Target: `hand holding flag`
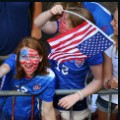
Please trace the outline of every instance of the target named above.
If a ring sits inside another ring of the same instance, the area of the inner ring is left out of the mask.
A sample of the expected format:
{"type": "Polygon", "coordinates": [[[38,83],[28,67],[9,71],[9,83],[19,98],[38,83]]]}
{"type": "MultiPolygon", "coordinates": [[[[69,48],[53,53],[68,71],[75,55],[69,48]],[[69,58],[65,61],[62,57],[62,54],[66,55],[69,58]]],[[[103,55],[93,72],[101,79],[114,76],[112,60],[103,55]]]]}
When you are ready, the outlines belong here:
{"type": "Polygon", "coordinates": [[[85,58],[93,56],[99,53],[104,51],[108,48],[113,44],[113,40],[108,36],[101,30],[92,23],[83,17],[77,14],[70,11],[66,11],[65,9],[65,12],[68,12],[84,19],[85,21],[80,25],[66,32],[48,40],[48,42],[50,45],[52,49],[50,54],[49,54],[48,58],[51,59],[58,61],[58,63],[60,63],[71,60],[78,59],[85,59],[85,58]]]}

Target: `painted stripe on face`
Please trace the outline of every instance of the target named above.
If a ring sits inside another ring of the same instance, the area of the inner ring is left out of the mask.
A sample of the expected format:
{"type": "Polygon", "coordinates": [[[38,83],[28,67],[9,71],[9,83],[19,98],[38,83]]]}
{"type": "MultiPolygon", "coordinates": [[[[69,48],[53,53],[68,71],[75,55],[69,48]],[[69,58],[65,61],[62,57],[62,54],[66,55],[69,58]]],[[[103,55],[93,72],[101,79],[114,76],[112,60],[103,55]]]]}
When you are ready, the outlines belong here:
{"type": "Polygon", "coordinates": [[[21,50],[19,59],[20,61],[23,60],[28,60],[28,50],[24,49],[25,50],[21,50]]]}
{"type": "Polygon", "coordinates": [[[37,51],[35,50],[30,49],[26,50],[28,49],[23,49],[22,51],[21,49],[20,55],[20,59],[19,57],[20,61],[30,60],[31,62],[31,60],[35,63],[39,61],[39,56],[37,51]]]}
{"type": "Polygon", "coordinates": [[[21,50],[20,55],[20,60],[19,58],[20,62],[20,63],[26,73],[26,75],[32,75],[35,71],[37,68],[40,61],[40,57],[37,51],[32,49],[26,48],[28,49],[25,49],[21,50]]]}

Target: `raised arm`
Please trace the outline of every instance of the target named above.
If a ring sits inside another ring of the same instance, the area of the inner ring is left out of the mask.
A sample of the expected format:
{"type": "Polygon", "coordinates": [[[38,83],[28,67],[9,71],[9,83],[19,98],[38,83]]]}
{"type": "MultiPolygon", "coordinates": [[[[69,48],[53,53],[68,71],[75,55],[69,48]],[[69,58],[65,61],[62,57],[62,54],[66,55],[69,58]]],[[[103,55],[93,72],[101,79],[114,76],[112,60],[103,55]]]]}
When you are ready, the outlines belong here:
{"type": "Polygon", "coordinates": [[[32,19],[32,25],[31,36],[36,38],[39,39],[41,38],[41,31],[40,30],[34,23],[35,18],[40,14],[41,14],[42,8],[42,2],[33,2],[33,6],[32,19]]]}
{"type": "Polygon", "coordinates": [[[34,23],[44,32],[50,34],[54,34],[55,33],[57,29],[57,25],[56,21],[50,21],[51,18],[55,15],[59,15],[63,13],[63,7],[61,5],[57,5],[55,6],[49,10],[46,11],[42,13],[35,19],[34,23]]]}

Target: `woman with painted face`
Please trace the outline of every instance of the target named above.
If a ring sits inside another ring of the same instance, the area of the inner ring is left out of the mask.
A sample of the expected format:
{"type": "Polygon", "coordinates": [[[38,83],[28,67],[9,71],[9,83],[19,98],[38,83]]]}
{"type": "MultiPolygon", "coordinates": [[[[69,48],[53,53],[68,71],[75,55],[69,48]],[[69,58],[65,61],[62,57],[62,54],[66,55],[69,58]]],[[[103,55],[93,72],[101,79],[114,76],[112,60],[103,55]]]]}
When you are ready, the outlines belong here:
{"type": "Polygon", "coordinates": [[[9,120],[14,117],[14,119],[19,120],[39,120],[39,110],[37,106],[38,104],[38,99],[42,99],[43,103],[44,111],[43,111],[47,120],[56,120],[55,118],[55,114],[53,106],[53,98],[55,87],[55,76],[53,72],[49,67],[46,54],[44,49],[42,45],[34,38],[28,37],[29,38],[24,38],[18,46],[16,52],[16,54],[12,54],[3,64],[0,68],[0,77],[1,77],[6,74],[10,71],[12,70],[14,72],[14,76],[11,82],[6,84],[10,84],[10,90],[14,90],[31,94],[33,96],[17,96],[15,97],[9,96],[4,99],[4,104],[2,104],[2,107],[0,111],[0,119],[3,120],[9,120]],[[13,113],[14,110],[14,115],[13,113]]]}

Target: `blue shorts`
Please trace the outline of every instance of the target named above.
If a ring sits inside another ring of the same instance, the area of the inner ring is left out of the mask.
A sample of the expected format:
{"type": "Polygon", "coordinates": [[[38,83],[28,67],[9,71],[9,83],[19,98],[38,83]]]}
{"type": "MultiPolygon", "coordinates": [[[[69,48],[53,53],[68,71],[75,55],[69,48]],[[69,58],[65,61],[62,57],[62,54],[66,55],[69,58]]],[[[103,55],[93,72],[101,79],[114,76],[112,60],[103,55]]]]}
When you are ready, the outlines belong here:
{"type": "MultiPolygon", "coordinates": [[[[107,101],[106,101],[99,96],[98,97],[96,103],[98,109],[104,112],[108,112],[108,106],[109,102],[107,101]]],[[[114,110],[117,105],[118,104],[112,103],[111,104],[111,112],[115,113],[114,110]]]]}

